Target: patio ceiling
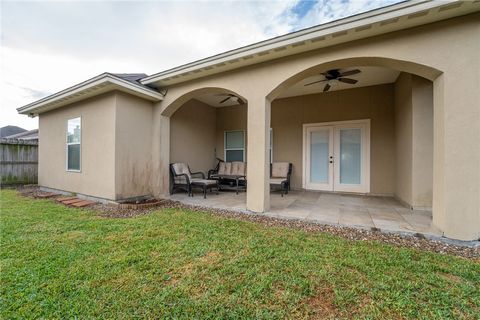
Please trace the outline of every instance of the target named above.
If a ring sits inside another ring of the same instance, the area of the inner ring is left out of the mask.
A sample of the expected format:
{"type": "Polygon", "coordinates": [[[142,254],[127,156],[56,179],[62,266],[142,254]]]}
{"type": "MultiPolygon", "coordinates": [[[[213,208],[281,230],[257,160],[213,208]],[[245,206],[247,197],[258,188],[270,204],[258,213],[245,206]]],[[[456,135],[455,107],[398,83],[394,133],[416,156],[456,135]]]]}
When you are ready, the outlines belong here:
{"type": "MultiPolygon", "coordinates": [[[[361,73],[346,77],[358,80],[358,81],[355,85],[338,82],[338,84],[330,88],[329,92],[383,84],[394,83],[398,77],[400,72],[392,69],[380,67],[368,66],[363,67],[352,67],[347,70],[356,69],[361,70],[361,73]]],[[[311,94],[322,93],[325,85],[325,81],[320,83],[307,86],[305,84],[324,79],[324,76],[319,74],[314,76],[303,79],[289,88],[278,97],[280,98],[284,98],[311,94]]],[[[239,105],[239,103],[234,99],[229,99],[223,103],[219,103],[227,97],[220,92],[213,94],[208,94],[200,95],[195,99],[214,107],[225,107],[239,105]]]]}
{"type": "MultiPolygon", "coordinates": [[[[329,92],[334,91],[350,89],[375,85],[391,83],[395,82],[398,77],[400,72],[392,69],[380,67],[367,66],[363,67],[354,67],[343,70],[342,71],[357,69],[361,70],[361,73],[345,77],[357,80],[359,81],[355,85],[339,82],[330,88],[329,92]]],[[[305,84],[325,79],[323,75],[319,74],[314,76],[303,79],[280,94],[278,98],[284,98],[318,93],[322,93],[326,82],[322,82],[307,86],[305,84]]]]}

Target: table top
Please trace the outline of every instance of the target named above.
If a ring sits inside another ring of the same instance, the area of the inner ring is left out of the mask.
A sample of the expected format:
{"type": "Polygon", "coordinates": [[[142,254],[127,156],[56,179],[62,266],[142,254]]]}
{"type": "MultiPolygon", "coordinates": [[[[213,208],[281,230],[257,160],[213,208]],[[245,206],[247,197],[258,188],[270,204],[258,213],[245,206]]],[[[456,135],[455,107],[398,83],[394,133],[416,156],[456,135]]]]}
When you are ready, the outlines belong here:
{"type": "Polygon", "coordinates": [[[236,179],[241,178],[246,176],[243,175],[217,175],[215,176],[221,179],[236,179]]]}

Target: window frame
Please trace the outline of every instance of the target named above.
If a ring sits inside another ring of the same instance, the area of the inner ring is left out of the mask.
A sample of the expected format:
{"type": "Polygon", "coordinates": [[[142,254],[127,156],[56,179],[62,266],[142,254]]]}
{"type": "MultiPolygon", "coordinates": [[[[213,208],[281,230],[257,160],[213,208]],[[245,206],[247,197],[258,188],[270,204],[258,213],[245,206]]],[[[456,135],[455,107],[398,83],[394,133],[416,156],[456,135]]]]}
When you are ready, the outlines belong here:
{"type": "Polygon", "coordinates": [[[237,151],[241,150],[242,152],[242,162],[245,162],[245,130],[227,130],[225,131],[224,132],[224,161],[227,162],[227,151],[237,151]],[[231,133],[234,132],[242,132],[243,136],[243,148],[227,148],[227,133],[231,133]]]}
{"type": "Polygon", "coordinates": [[[273,162],[273,130],[274,129],[270,128],[269,142],[270,146],[269,144],[270,160],[270,164],[274,163],[273,162]]]}
{"type": "Polygon", "coordinates": [[[82,136],[83,132],[82,127],[82,118],[83,117],[80,116],[76,117],[67,119],[67,124],[65,138],[65,144],[66,142],[65,149],[66,154],[65,163],[65,168],[67,172],[69,172],[80,173],[82,168],[82,136]],[[80,122],[80,131],[79,142],[68,142],[68,125],[69,121],[74,120],[79,118],[80,122]],[[79,169],[69,169],[69,165],[68,161],[69,157],[69,146],[71,145],[79,145],[79,169]]]}

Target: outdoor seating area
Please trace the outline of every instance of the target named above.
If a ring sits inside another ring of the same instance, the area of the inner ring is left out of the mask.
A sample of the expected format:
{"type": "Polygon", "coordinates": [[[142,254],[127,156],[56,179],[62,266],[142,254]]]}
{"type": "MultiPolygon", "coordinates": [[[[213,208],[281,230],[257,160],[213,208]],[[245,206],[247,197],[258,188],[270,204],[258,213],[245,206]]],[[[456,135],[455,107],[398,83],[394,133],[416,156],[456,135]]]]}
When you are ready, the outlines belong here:
{"type": "MultiPolygon", "coordinates": [[[[218,159],[218,163],[214,169],[208,171],[207,176],[202,172],[191,172],[189,165],[185,163],[174,163],[170,164],[170,168],[172,179],[171,193],[173,194],[176,190],[181,190],[186,192],[189,197],[193,197],[193,189],[198,188],[202,190],[205,199],[207,192],[212,190],[221,191],[234,190],[237,196],[240,191],[246,191],[247,185],[247,165],[245,162],[237,161],[228,162],[218,159]]],[[[291,163],[285,162],[273,162],[270,166],[270,187],[271,191],[280,191],[282,197],[288,193],[291,187],[290,182],[293,167],[291,163]]]]}

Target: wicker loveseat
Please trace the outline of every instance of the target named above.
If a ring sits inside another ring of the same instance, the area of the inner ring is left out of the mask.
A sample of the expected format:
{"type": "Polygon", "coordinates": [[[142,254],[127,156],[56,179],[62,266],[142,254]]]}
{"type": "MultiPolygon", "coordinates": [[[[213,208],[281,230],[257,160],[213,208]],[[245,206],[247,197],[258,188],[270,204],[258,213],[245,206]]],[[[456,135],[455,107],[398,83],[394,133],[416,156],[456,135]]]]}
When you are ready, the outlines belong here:
{"type": "Polygon", "coordinates": [[[247,163],[238,161],[229,162],[225,162],[219,159],[219,162],[216,167],[216,168],[208,172],[208,179],[218,181],[220,190],[225,189],[234,189],[238,195],[238,191],[246,188],[246,179],[247,163]]]}

